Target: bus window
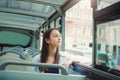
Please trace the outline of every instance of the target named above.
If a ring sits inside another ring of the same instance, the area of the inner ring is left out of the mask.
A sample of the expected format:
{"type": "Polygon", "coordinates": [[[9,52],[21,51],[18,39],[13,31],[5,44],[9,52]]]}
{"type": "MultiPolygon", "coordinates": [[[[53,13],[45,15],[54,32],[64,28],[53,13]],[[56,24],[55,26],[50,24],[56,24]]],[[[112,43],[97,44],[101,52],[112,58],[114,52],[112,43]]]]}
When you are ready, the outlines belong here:
{"type": "MultiPolygon", "coordinates": [[[[118,77],[120,76],[120,44],[119,46],[120,42],[120,36],[119,38],[120,32],[119,33],[120,29],[120,26],[119,28],[120,22],[120,17],[117,16],[120,16],[119,12],[120,10],[120,6],[119,8],[120,2],[120,0],[92,0],[93,2],[96,1],[95,3],[97,4],[93,5],[95,11],[94,12],[94,17],[95,23],[94,28],[93,32],[94,30],[94,36],[95,34],[93,41],[95,45],[93,49],[94,49],[94,68],[99,69],[99,70],[104,72],[112,76],[111,77],[111,79],[114,75],[118,77]],[[99,45],[100,43],[101,45],[101,46],[99,45]]],[[[103,75],[105,76],[104,73],[103,75]]],[[[107,80],[106,78],[105,80],[107,80]]]]}
{"type": "Polygon", "coordinates": [[[117,52],[116,54],[117,51],[117,46],[115,44],[113,47],[113,54],[112,52],[114,60],[116,57],[117,52]]]}
{"type": "Polygon", "coordinates": [[[116,69],[119,70],[120,70],[120,45],[118,48],[118,55],[117,59],[118,57],[117,62],[116,69]]]}
{"type": "Polygon", "coordinates": [[[96,41],[96,47],[97,45],[96,52],[96,58],[95,56],[96,60],[95,63],[97,64],[94,64],[98,66],[102,66],[105,68],[100,67],[103,69],[101,70],[106,70],[108,73],[109,69],[111,73],[119,75],[120,73],[119,69],[120,71],[120,48],[119,44],[120,44],[119,40],[120,40],[119,36],[120,32],[119,33],[120,27],[117,26],[119,26],[118,22],[120,22],[120,19],[117,20],[116,20],[104,23],[97,24],[96,29],[97,27],[97,31],[96,34],[97,32],[96,36],[97,34],[96,41]],[[99,34],[98,30],[99,32],[101,28],[103,29],[103,34],[105,35],[101,36],[103,37],[99,36],[99,34]],[[117,32],[114,32],[114,28],[115,30],[117,32]]]}
{"type": "Polygon", "coordinates": [[[93,11],[91,7],[91,0],[81,0],[81,1],[68,10],[67,11],[65,17],[65,51],[69,53],[72,58],[79,59],[81,63],[82,63],[88,66],[89,64],[89,67],[91,63],[92,65],[92,23],[93,25],[92,20],[92,15],[93,11]]]}

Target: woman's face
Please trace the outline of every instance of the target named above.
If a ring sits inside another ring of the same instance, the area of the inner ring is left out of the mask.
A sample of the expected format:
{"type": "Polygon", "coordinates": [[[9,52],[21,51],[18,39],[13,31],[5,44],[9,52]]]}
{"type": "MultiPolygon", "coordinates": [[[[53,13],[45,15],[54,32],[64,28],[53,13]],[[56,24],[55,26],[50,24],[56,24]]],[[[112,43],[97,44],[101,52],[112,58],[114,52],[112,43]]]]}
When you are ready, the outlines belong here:
{"type": "Polygon", "coordinates": [[[51,34],[50,35],[50,39],[48,39],[46,40],[49,45],[53,46],[57,46],[61,45],[62,40],[60,32],[57,30],[52,30],[51,34]]]}

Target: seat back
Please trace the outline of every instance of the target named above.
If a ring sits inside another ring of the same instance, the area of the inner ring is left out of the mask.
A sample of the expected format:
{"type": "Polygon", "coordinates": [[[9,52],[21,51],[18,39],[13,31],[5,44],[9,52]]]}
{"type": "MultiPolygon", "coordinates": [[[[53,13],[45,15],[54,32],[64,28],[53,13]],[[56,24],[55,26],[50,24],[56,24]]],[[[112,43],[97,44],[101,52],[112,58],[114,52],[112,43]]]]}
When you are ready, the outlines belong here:
{"type": "MultiPolygon", "coordinates": [[[[0,65],[3,65],[1,64],[7,61],[11,61],[24,62],[28,62],[28,61],[20,58],[19,55],[12,53],[7,53],[6,55],[0,56],[0,65]]],[[[31,66],[27,66],[17,65],[9,65],[5,67],[5,70],[10,70],[23,71],[33,71],[33,68],[31,66]]]]}
{"type": "Polygon", "coordinates": [[[86,80],[86,77],[82,75],[65,75],[57,74],[43,73],[28,72],[24,72],[16,71],[17,72],[13,71],[0,71],[0,79],[3,80],[86,80]]]}
{"type": "MultiPolygon", "coordinates": [[[[31,60],[28,54],[26,55],[24,52],[23,48],[18,46],[15,47],[9,48],[1,52],[0,53],[0,65],[6,61],[13,61],[26,62],[31,62],[32,58],[31,60]]],[[[11,70],[24,71],[33,71],[33,68],[29,66],[13,65],[8,65],[8,67],[7,65],[5,69],[7,70],[11,70]]]]}
{"type": "Polygon", "coordinates": [[[24,52],[23,48],[19,46],[14,46],[16,47],[12,47],[2,51],[1,53],[0,51],[0,56],[4,55],[8,53],[12,53],[17,54],[21,57],[19,58],[25,59],[26,57],[24,53],[24,52]]]}
{"type": "Polygon", "coordinates": [[[0,67],[0,79],[3,80],[86,80],[86,76],[82,75],[69,75],[64,67],[58,64],[52,64],[38,63],[31,63],[25,62],[27,63],[12,62],[7,62],[3,63],[0,67]],[[47,67],[52,68],[59,68],[61,70],[61,74],[46,73],[31,72],[22,71],[18,71],[4,70],[4,68],[8,65],[10,64],[22,65],[26,66],[24,65],[31,66],[38,66],[45,67],[49,68],[47,67]]]}

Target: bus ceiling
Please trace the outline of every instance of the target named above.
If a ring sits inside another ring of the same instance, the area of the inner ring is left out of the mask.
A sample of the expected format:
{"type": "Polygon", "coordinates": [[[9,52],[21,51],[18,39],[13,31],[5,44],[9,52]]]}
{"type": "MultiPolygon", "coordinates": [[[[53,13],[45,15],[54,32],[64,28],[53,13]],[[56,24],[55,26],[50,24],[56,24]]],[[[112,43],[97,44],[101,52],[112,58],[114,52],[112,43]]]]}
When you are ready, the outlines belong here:
{"type": "Polygon", "coordinates": [[[12,27],[22,28],[24,27],[26,28],[35,30],[40,28],[41,26],[45,26],[42,24],[48,24],[53,20],[63,15],[66,10],[67,10],[74,5],[80,1],[81,0],[0,0],[0,26],[9,27],[7,26],[12,27]]]}

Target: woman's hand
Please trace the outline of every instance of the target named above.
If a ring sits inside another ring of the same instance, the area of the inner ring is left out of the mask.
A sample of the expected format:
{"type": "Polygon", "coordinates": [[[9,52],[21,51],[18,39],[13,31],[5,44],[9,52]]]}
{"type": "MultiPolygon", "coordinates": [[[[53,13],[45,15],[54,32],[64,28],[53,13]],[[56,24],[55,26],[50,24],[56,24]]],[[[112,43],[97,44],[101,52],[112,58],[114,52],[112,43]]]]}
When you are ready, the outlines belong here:
{"type": "Polygon", "coordinates": [[[65,68],[69,68],[68,67],[72,62],[72,60],[70,60],[66,61],[66,62],[62,64],[65,68]]]}
{"type": "Polygon", "coordinates": [[[68,68],[69,65],[73,63],[77,63],[75,62],[80,63],[80,61],[76,59],[69,59],[69,60],[62,64],[65,68],[68,68]]]}

